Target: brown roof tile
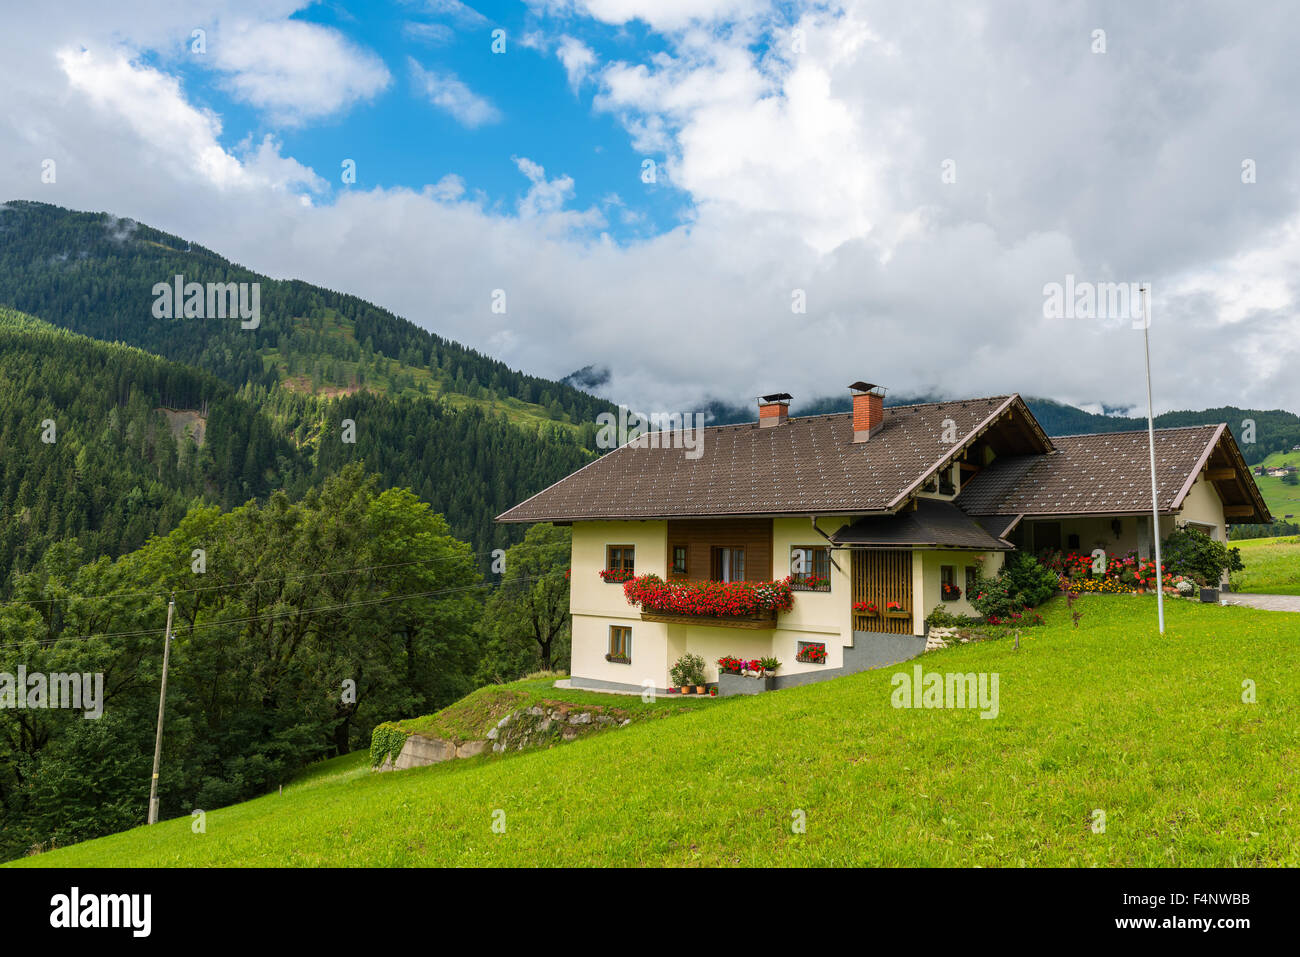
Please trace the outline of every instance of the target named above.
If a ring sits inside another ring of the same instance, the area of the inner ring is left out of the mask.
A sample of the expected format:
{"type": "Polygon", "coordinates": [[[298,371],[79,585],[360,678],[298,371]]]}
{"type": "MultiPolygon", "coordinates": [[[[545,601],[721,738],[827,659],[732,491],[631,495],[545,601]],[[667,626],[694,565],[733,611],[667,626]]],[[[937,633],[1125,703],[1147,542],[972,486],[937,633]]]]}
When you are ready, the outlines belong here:
{"type": "Polygon", "coordinates": [[[1010,550],[1013,546],[999,539],[975,519],[950,502],[918,497],[915,509],[908,509],[893,515],[864,517],[841,529],[830,537],[837,544],[883,547],[900,546],[924,546],[987,550],[1010,550]]]}
{"type": "MultiPolygon", "coordinates": [[[[973,515],[1140,513],[1151,510],[1151,487],[1148,433],[1144,431],[1054,437],[1055,452],[1045,455],[1015,456],[999,459],[969,482],[956,500],[960,508],[973,515]]],[[[1161,512],[1179,508],[1189,477],[1194,477],[1220,432],[1220,426],[1209,425],[1155,430],[1157,497],[1161,512]]]]}
{"type": "Polygon", "coordinates": [[[865,443],[853,443],[852,413],[790,418],[784,425],[761,429],[756,423],[706,428],[702,455],[692,461],[681,448],[651,448],[645,437],[608,454],[497,517],[504,522],[572,521],[577,520],[868,512],[895,509],[938,464],[958,451],[968,438],[1013,406],[1023,411],[1020,398],[1014,395],[885,408],[883,429],[865,443]],[[944,421],[950,419],[956,425],[957,442],[943,443],[944,421]]]}

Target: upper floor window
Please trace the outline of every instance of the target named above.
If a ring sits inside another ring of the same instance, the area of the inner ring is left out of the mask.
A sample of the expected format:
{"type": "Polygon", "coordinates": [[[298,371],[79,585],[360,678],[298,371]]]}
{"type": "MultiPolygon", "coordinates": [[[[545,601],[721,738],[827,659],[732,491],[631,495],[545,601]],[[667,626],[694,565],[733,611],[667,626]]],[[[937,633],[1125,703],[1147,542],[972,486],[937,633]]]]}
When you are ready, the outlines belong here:
{"type": "Polygon", "coordinates": [[[716,581],[728,582],[745,580],[745,547],[726,547],[716,546],[711,549],[711,578],[716,581]]]}
{"type": "Polygon", "coordinates": [[[791,550],[791,558],[790,569],[794,587],[799,590],[822,591],[827,592],[831,591],[830,576],[830,548],[826,546],[793,546],[791,550]]]}
{"type": "Polygon", "coordinates": [[[672,549],[672,557],[671,572],[676,575],[686,575],[688,572],[688,550],[686,545],[675,545],[672,549]]]}
{"type": "Polygon", "coordinates": [[[624,572],[631,576],[635,572],[634,551],[634,546],[628,545],[607,545],[607,554],[606,570],[611,571],[624,572]]]}

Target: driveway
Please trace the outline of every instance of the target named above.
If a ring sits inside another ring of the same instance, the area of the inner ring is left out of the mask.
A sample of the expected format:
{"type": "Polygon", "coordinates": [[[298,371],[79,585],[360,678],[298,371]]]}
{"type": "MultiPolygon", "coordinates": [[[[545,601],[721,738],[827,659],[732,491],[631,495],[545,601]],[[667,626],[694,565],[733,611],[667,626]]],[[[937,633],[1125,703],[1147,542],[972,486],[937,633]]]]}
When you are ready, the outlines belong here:
{"type": "Polygon", "coordinates": [[[1221,594],[1221,603],[1241,605],[1268,610],[1300,612],[1300,596],[1241,593],[1234,592],[1221,594]]]}

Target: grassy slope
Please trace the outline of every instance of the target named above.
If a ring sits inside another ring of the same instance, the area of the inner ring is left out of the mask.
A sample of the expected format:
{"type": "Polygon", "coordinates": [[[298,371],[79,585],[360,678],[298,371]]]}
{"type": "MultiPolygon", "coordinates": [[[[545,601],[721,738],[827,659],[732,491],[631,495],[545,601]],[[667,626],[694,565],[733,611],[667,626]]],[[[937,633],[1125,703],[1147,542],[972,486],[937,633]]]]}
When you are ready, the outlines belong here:
{"type": "Polygon", "coordinates": [[[1300,760],[1300,615],[1178,601],[1167,604],[1168,634],[1153,636],[1154,599],[1129,596],[1085,596],[1077,631],[1059,598],[1045,607],[1049,626],[1027,632],[1018,651],[1009,640],[970,644],[923,656],[926,671],[999,672],[1001,714],[986,721],[974,710],[909,710],[890,707],[891,675],[916,663],[699,709],[667,721],[650,721],[545,751],[464,760],[389,775],[332,772],[317,783],[207,814],[207,834],[193,835],[186,818],[124,833],[19,862],[30,865],[732,865],[1203,865],[1300,864],[1300,822],[1294,800],[1294,772],[1300,760]],[[807,833],[793,834],[790,824],[797,808],[807,814],[807,833]],[[1244,679],[1256,682],[1258,704],[1242,703],[1244,679]],[[1090,830],[1094,808],[1107,813],[1105,833],[1090,830]],[[505,811],[505,833],[492,832],[493,811],[505,811]]]}
{"type": "MultiPolygon", "coordinates": [[[[408,365],[397,359],[379,356],[380,368],[372,368],[363,387],[376,393],[396,397],[400,395],[438,397],[457,408],[478,407],[494,415],[503,415],[513,424],[534,430],[539,426],[556,424],[574,429],[568,418],[554,420],[541,406],[509,396],[475,398],[455,391],[445,376],[428,367],[408,365]],[[398,388],[398,382],[403,379],[411,380],[415,387],[398,388]]],[[[293,391],[330,396],[355,390],[328,383],[314,389],[309,373],[300,372],[290,377],[288,360],[273,344],[260,348],[264,368],[275,370],[281,384],[293,391]]],[[[354,324],[333,310],[327,309],[323,325],[323,334],[351,345],[356,344],[354,324]]],[[[351,381],[355,378],[358,362],[332,358],[342,380],[351,381]]],[[[297,325],[310,325],[305,318],[290,320],[297,325]]]]}
{"type": "Polygon", "coordinates": [[[1232,575],[1234,590],[1251,593],[1300,595],[1300,536],[1238,540],[1228,543],[1233,547],[1240,547],[1246,571],[1232,575]]]}
{"type": "Polygon", "coordinates": [[[462,742],[484,739],[487,733],[505,715],[519,709],[546,702],[557,702],[608,710],[633,719],[664,716],[701,707],[715,707],[725,701],[704,696],[664,696],[653,702],[643,702],[639,696],[605,694],[579,690],[553,688],[555,678],[524,679],[505,685],[491,685],[480,689],[435,714],[393,722],[405,731],[462,742]]]}
{"type": "MultiPolygon", "coordinates": [[[[1271,513],[1276,520],[1285,520],[1286,514],[1294,517],[1288,521],[1295,521],[1295,516],[1300,516],[1300,485],[1294,486],[1284,484],[1280,477],[1253,475],[1254,479],[1265,499],[1271,513]]],[[[1300,452],[1277,452],[1266,457],[1261,464],[1270,467],[1279,467],[1287,465],[1300,466],[1300,452]]]]}

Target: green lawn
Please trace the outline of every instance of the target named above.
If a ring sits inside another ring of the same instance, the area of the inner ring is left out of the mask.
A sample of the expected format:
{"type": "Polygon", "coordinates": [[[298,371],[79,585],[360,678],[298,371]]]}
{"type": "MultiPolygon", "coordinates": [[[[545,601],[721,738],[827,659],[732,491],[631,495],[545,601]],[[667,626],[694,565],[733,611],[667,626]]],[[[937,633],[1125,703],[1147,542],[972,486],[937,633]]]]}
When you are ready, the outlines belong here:
{"type": "Polygon", "coordinates": [[[193,865],[1062,865],[1300,865],[1300,810],[1295,801],[1300,752],[1300,615],[1179,600],[1167,603],[1168,632],[1154,636],[1154,597],[1089,595],[1079,599],[1077,630],[1062,598],[1045,605],[1048,626],[1026,630],[1018,651],[1011,638],[962,645],[901,665],[807,687],[719,702],[545,750],[468,759],[397,773],[367,774],[356,757],[340,759],[284,792],[208,813],[206,834],[193,834],[187,817],[18,861],[19,866],[193,865]],[[985,721],[976,710],[894,709],[890,677],[917,664],[932,672],[995,672],[1000,676],[999,717],[985,721]],[[1257,703],[1242,702],[1246,681],[1253,682],[1257,703]],[[1105,832],[1093,832],[1096,810],[1105,812],[1105,832]],[[802,813],[807,831],[791,829],[802,813]]]}
{"type": "Polygon", "coordinates": [[[1300,536],[1237,540],[1229,543],[1230,547],[1240,547],[1245,570],[1230,576],[1234,590],[1250,593],[1300,595],[1300,536]]]}

